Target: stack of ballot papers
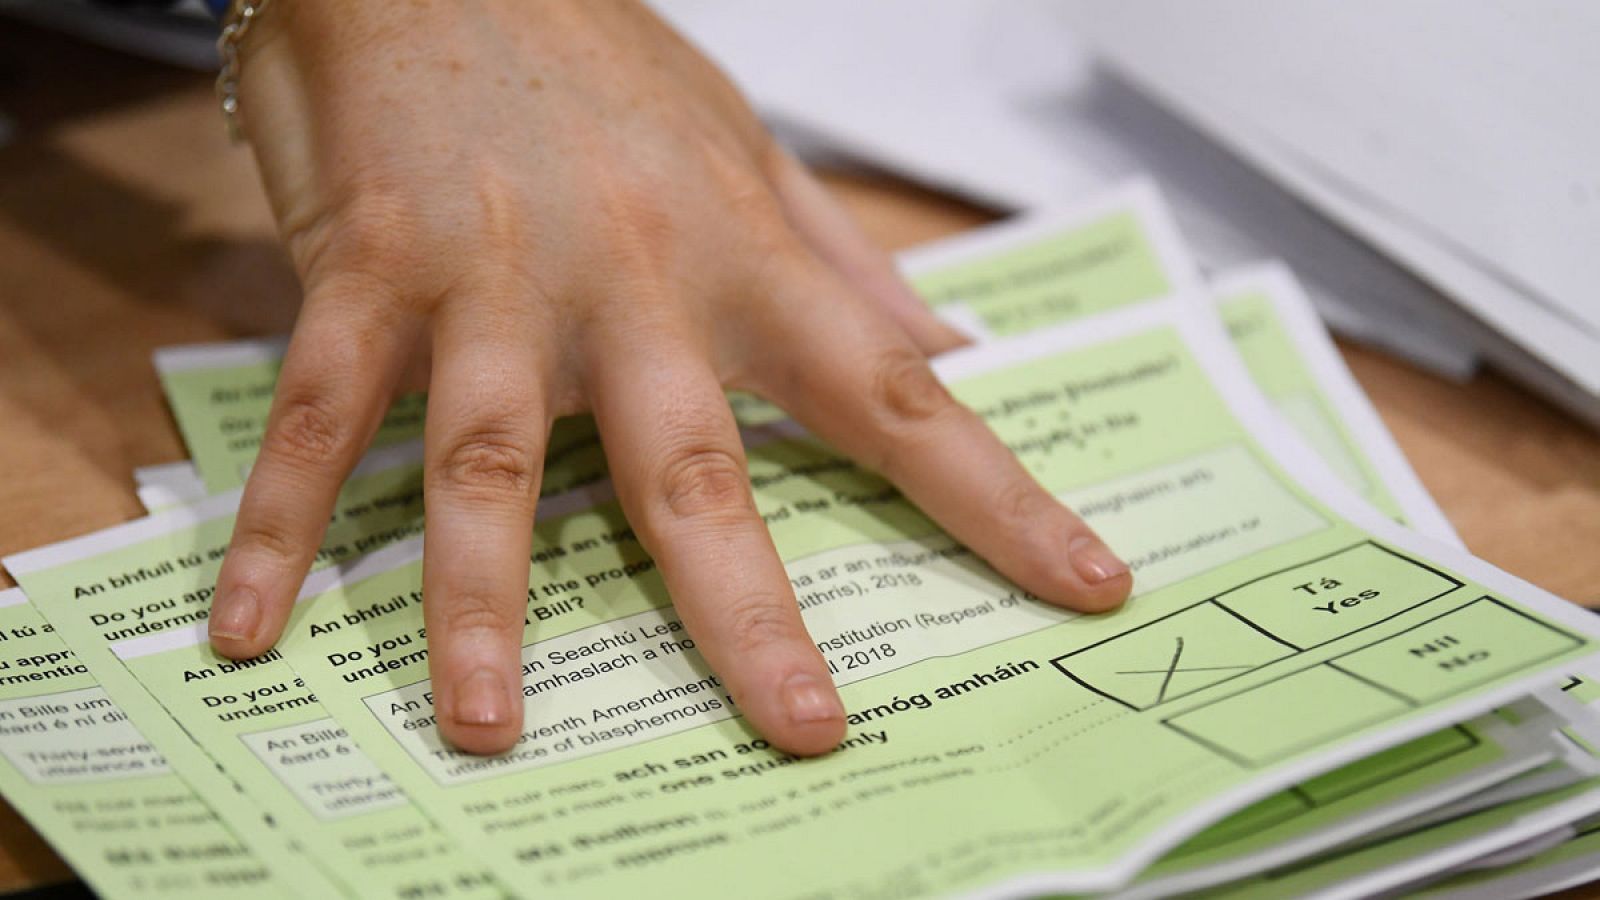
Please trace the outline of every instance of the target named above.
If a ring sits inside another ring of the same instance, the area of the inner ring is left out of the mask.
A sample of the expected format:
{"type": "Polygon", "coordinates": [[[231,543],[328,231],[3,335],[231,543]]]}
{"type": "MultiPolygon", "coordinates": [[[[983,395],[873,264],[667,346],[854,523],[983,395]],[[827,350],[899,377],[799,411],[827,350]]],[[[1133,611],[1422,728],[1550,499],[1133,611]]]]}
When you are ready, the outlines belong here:
{"type": "Polygon", "coordinates": [[[1600,142],[1600,122],[1591,86],[1598,73],[1592,46],[1600,28],[1600,7],[1576,2],[1455,4],[1444,0],[1412,0],[1375,11],[1335,0],[1312,0],[1267,8],[1235,0],[1201,6],[1171,1],[1133,4],[1074,0],[1073,25],[1109,63],[1287,189],[1441,290],[1482,355],[1596,428],[1600,428],[1600,305],[1594,290],[1600,264],[1590,249],[1600,237],[1600,192],[1592,161],[1600,142]]]}
{"type": "Polygon", "coordinates": [[[193,460],[137,473],[149,517],[3,560],[20,587],[0,594],[0,789],[98,893],[111,897],[731,896],[821,898],[1224,895],[1357,897],[1399,892],[1452,898],[1528,896],[1600,877],[1600,691],[1600,619],[1468,555],[1366,400],[1286,266],[1265,262],[1202,280],[1156,189],[1135,181],[1080,205],[1036,213],[903,253],[903,272],[934,309],[976,341],[934,362],[952,392],[986,419],[1040,480],[1087,518],[1135,570],[1134,597],[1116,613],[1083,616],[1045,605],[999,577],[892,490],[752,396],[730,397],[743,428],[754,495],[850,714],[847,738],[828,756],[804,760],[776,751],[748,727],[719,677],[707,667],[613,496],[592,422],[563,419],[553,432],[530,566],[523,672],[527,730],[509,753],[478,758],[442,743],[435,722],[421,609],[421,395],[399,401],[342,494],[284,640],[259,660],[228,662],[209,651],[205,625],[213,584],[273,395],[281,340],[163,349],[155,363],[193,460]]]}
{"type": "Polygon", "coordinates": [[[1036,211],[1078,201],[1132,176],[1150,177],[1160,184],[1201,268],[1213,274],[1268,257],[1289,263],[1326,322],[1337,331],[1447,377],[1465,377],[1480,357],[1468,324],[1438,291],[1280,186],[1275,180],[1103,66],[1063,0],[944,0],[936,5],[914,0],[823,0],[781,5],[719,0],[656,0],[654,5],[730,74],[791,149],[814,162],[867,164],[1002,211],[1036,211]]]}
{"type": "Polygon", "coordinates": [[[1269,255],[1291,264],[1326,322],[1341,333],[1447,377],[1463,378],[1484,360],[1595,427],[1600,427],[1600,306],[1593,289],[1600,267],[1590,249],[1600,237],[1600,190],[1591,165],[1600,137],[1593,85],[1600,6],[1567,0],[1530,4],[1413,0],[1376,10],[1335,0],[1279,4],[1076,0],[812,1],[785,5],[719,0],[654,0],[661,12],[724,67],[794,150],[815,160],[865,163],[1001,210],[1037,210],[1082,197],[1121,178],[1144,172],[1161,184],[1202,268],[1214,273],[1269,255]]]}

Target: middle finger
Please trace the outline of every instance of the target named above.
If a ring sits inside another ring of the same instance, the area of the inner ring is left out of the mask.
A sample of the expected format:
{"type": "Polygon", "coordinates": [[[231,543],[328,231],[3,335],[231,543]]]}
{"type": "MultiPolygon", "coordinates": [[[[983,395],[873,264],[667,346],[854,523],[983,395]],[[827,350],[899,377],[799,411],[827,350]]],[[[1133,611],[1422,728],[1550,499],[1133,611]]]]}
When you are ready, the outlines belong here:
{"type": "Polygon", "coordinates": [[[540,329],[518,327],[517,313],[490,313],[488,304],[474,304],[465,313],[458,307],[441,311],[435,330],[436,361],[433,367],[426,430],[426,528],[423,576],[430,665],[442,734],[454,744],[470,752],[487,753],[508,749],[520,734],[523,712],[519,673],[534,515],[550,422],[538,352],[529,348],[528,336],[540,329]]]}

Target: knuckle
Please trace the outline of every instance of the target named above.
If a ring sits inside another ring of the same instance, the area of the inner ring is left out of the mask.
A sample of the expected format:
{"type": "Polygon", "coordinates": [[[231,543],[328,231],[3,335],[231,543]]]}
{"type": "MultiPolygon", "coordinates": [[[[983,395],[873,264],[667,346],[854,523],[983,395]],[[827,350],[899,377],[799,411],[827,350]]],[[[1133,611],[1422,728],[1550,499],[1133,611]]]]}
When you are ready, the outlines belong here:
{"type": "Polygon", "coordinates": [[[609,246],[615,258],[606,260],[621,267],[625,272],[658,273],[665,269],[680,240],[674,213],[663,198],[670,193],[651,175],[633,173],[628,175],[614,174],[593,179],[595,203],[608,227],[609,237],[603,246],[609,246]]]}
{"type": "Polygon", "coordinates": [[[1054,512],[1058,504],[1036,481],[1026,475],[1012,479],[1000,488],[994,507],[1008,525],[1021,528],[1036,525],[1041,518],[1054,512]]]}
{"type": "Polygon", "coordinates": [[[910,348],[896,348],[886,352],[873,364],[871,395],[875,407],[890,424],[914,424],[930,420],[957,407],[956,401],[934,373],[924,357],[910,348]]]}
{"type": "Polygon", "coordinates": [[[740,515],[753,509],[745,468],[735,454],[723,448],[706,445],[690,445],[670,453],[661,470],[658,485],[660,499],[670,513],[679,518],[694,518],[709,515],[740,515]]]}
{"type": "Polygon", "coordinates": [[[714,149],[705,154],[717,188],[718,201],[732,221],[737,222],[740,228],[757,236],[773,238],[791,234],[778,198],[769,180],[741,154],[736,156],[714,149]]]}
{"type": "Polygon", "coordinates": [[[407,194],[402,190],[388,186],[389,178],[379,175],[365,175],[344,186],[335,202],[304,216],[287,215],[283,227],[285,244],[304,272],[319,272],[324,267],[385,275],[413,269],[418,259],[417,217],[407,194]]]}
{"type": "Polygon", "coordinates": [[[270,520],[249,522],[240,521],[231,542],[232,549],[268,556],[281,561],[291,560],[297,555],[298,549],[291,530],[282,524],[270,520]]]}
{"type": "Polygon", "coordinates": [[[534,494],[539,472],[530,444],[507,431],[492,429],[470,431],[451,442],[431,471],[435,483],[444,489],[477,493],[506,494],[526,497],[534,494]]]}
{"type": "Polygon", "coordinates": [[[786,607],[787,599],[771,593],[754,593],[743,596],[729,604],[722,612],[725,629],[734,651],[741,653],[752,653],[793,642],[805,642],[793,611],[786,607]]]}
{"type": "Polygon", "coordinates": [[[414,266],[417,256],[415,242],[410,233],[410,229],[393,227],[390,219],[382,214],[369,214],[357,212],[351,215],[347,223],[341,226],[337,246],[340,253],[354,270],[365,273],[388,273],[408,270],[414,266]]]}
{"type": "Polygon", "coordinates": [[[308,394],[297,395],[291,394],[285,398],[283,406],[264,440],[263,452],[309,465],[326,465],[338,459],[351,442],[350,417],[339,414],[331,402],[321,396],[308,394]]]}
{"type": "Polygon", "coordinates": [[[514,604],[501,602],[486,592],[478,591],[466,591],[451,595],[443,610],[441,626],[446,632],[457,635],[465,633],[498,633],[519,627],[522,621],[519,611],[514,604]]]}
{"type": "Polygon", "coordinates": [[[1069,538],[1073,527],[1072,517],[1056,499],[1029,477],[1019,475],[1001,489],[995,500],[995,509],[1000,519],[999,528],[1014,539],[1014,545],[1023,564],[1030,567],[1035,578],[1048,578],[1069,538]]]}
{"type": "Polygon", "coordinates": [[[777,182],[781,180],[793,164],[788,152],[780,142],[767,133],[763,128],[756,138],[755,157],[762,172],[770,181],[777,182]]]}
{"type": "Polygon", "coordinates": [[[801,239],[784,220],[765,213],[750,215],[740,223],[741,231],[738,237],[742,258],[747,261],[751,281],[758,289],[758,294],[773,302],[779,297],[792,294],[798,284],[819,292],[837,292],[840,286],[821,272],[816,255],[801,239]]]}

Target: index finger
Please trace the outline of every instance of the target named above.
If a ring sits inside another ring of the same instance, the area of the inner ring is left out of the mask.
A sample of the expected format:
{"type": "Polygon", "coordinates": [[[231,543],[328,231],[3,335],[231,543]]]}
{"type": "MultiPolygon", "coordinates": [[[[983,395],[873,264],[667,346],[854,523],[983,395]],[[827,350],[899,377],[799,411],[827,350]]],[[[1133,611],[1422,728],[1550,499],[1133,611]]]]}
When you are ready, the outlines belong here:
{"type": "Polygon", "coordinates": [[[339,489],[380,424],[402,365],[410,328],[381,314],[382,304],[341,302],[349,295],[335,285],[309,297],[283,363],[261,448],[245,487],[229,547],[219,574],[208,628],[215,651],[230,658],[250,658],[267,651],[280,635],[324,535],[339,489]]]}

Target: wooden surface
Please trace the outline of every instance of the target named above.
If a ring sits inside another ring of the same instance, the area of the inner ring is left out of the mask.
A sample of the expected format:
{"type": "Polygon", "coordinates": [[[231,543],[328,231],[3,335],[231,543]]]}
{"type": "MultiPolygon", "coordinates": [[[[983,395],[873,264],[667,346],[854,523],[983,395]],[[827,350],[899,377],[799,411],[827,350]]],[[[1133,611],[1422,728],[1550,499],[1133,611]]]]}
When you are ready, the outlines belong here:
{"type": "MultiPolygon", "coordinates": [[[[0,114],[14,120],[16,135],[0,152],[0,476],[0,554],[8,554],[118,523],[140,514],[130,470],[186,457],[148,359],[156,346],[281,332],[293,321],[295,281],[278,251],[248,153],[225,142],[207,78],[128,59],[0,20],[0,114]]],[[[1447,383],[1378,354],[1346,345],[1346,358],[1426,483],[1475,553],[1572,601],[1600,606],[1600,439],[1500,377],[1485,374],[1464,385],[1447,383]]],[[[901,248],[982,223],[986,214],[889,181],[838,176],[829,180],[883,246],[901,248]]],[[[10,808],[0,808],[0,890],[64,879],[68,871],[10,808]]]]}

